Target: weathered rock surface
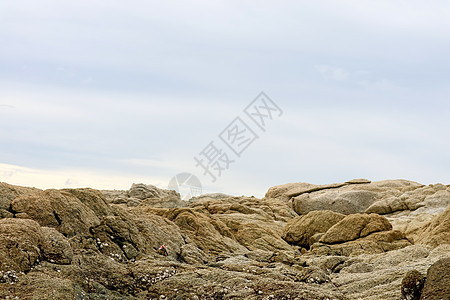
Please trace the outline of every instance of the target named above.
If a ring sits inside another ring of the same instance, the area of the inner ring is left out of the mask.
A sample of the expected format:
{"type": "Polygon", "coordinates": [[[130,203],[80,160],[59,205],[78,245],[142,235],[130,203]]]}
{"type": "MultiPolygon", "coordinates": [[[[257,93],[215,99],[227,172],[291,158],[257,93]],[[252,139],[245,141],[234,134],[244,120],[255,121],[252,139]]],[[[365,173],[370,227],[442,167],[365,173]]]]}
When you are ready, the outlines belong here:
{"type": "Polygon", "coordinates": [[[282,238],[289,243],[301,246],[305,248],[309,248],[311,244],[311,238],[317,234],[326,232],[334,225],[343,219],[344,219],[345,215],[325,210],[323,211],[313,211],[303,216],[298,216],[290,220],[283,229],[282,238]]]}
{"type": "Polygon", "coordinates": [[[26,194],[16,197],[11,203],[11,208],[15,213],[16,218],[33,219],[42,226],[55,228],[66,236],[70,237],[79,234],[89,234],[89,228],[98,225],[100,222],[99,217],[88,206],[84,204],[77,198],[67,191],[50,190],[38,191],[32,194],[26,194]]]}
{"type": "Polygon", "coordinates": [[[441,244],[450,244],[450,204],[447,208],[442,214],[436,216],[427,223],[422,226],[416,233],[416,243],[427,244],[433,246],[437,246],[441,244]]]}
{"type": "Polygon", "coordinates": [[[328,230],[325,233],[320,240],[321,243],[332,244],[350,241],[367,236],[368,235],[375,232],[392,230],[392,226],[387,219],[376,214],[354,214],[345,217],[334,225],[328,230]]]}
{"type": "Polygon", "coordinates": [[[13,270],[18,272],[29,271],[39,260],[42,256],[43,233],[38,223],[31,220],[27,220],[7,218],[0,220],[0,270],[4,271],[13,270]]]}
{"type": "Polygon", "coordinates": [[[317,191],[340,188],[341,187],[352,184],[366,184],[371,182],[365,179],[355,179],[344,183],[338,183],[322,185],[316,185],[308,183],[290,183],[272,187],[269,189],[265,196],[267,198],[280,198],[283,200],[287,200],[290,198],[298,196],[302,194],[309,193],[317,191]]]}
{"type": "Polygon", "coordinates": [[[112,190],[103,190],[102,192],[105,196],[107,202],[115,204],[125,204],[130,207],[137,206],[142,204],[152,206],[152,207],[167,208],[183,207],[188,205],[188,202],[182,201],[179,194],[175,191],[161,189],[153,185],[148,185],[141,183],[137,184],[133,184],[128,191],[112,190]]]}
{"type": "Polygon", "coordinates": [[[306,183],[292,183],[270,188],[266,194],[266,198],[276,198],[290,203],[294,210],[301,215],[316,210],[330,210],[345,214],[364,213],[362,212],[384,214],[402,210],[413,210],[423,206],[430,207],[441,207],[444,202],[448,205],[449,199],[447,193],[446,186],[442,185],[438,185],[427,187],[415,182],[404,180],[389,180],[373,182],[363,179],[357,179],[346,182],[324,185],[314,185],[306,183]],[[438,191],[442,194],[433,195],[438,191]]]}
{"type": "Polygon", "coordinates": [[[204,194],[194,197],[190,198],[189,201],[191,203],[199,201],[212,200],[217,200],[229,198],[234,196],[222,193],[207,193],[209,194],[204,194]]]}
{"type": "Polygon", "coordinates": [[[450,257],[446,257],[436,262],[429,268],[427,272],[426,281],[423,289],[422,294],[420,299],[426,300],[427,299],[450,299],[450,257]]]}
{"type": "Polygon", "coordinates": [[[426,277],[416,270],[410,270],[412,271],[408,271],[402,281],[401,291],[403,296],[402,299],[415,300],[420,300],[420,299],[425,281],[426,277]]]}
{"type": "MultiPolygon", "coordinates": [[[[414,269],[423,274],[426,274],[428,268],[435,262],[441,258],[445,257],[449,257],[450,245],[442,245],[434,249],[429,248],[421,245],[414,245],[384,253],[369,255],[365,254],[353,257],[335,267],[335,271],[330,274],[330,279],[345,295],[349,299],[368,299],[372,300],[385,299],[397,300],[401,298],[401,285],[403,279],[408,272],[414,269]]],[[[308,259],[308,264],[315,264],[316,259],[322,259],[323,256],[318,257],[314,256],[308,259]]]]}
{"type": "Polygon", "coordinates": [[[377,201],[367,208],[366,213],[389,214],[394,212],[407,210],[412,211],[417,210],[416,213],[433,212],[442,212],[442,208],[450,205],[450,191],[447,186],[440,184],[436,184],[436,185],[422,186],[412,189],[413,188],[402,189],[396,193],[389,193],[384,195],[377,201]]]}
{"type": "MultiPolygon", "coordinates": [[[[309,184],[290,184],[271,188],[263,200],[252,197],[232,197],[224,194],[199,197],[190,202],[181,201],[177,193],[142,184],[133,185],[129,191],[100,191],[89,189],[39,190],[0,183],[0,299],[19,299],[328,299],[399,299],[402,295],[402,287],[415,282],[411,272],[437,274],[449,271],[443,267],[429,268],[438,260],[450,257],[447,194],[450,188],[439,184],[427,186],[404,180],[373,181],[353,180],[345,183],[318,186],[309,184]],[[168,256],[158,254],[156,249],[165,244],[168,256]],[[378,214],[369,213],[374,207],[382,207],[378,214]]],[[[440,275],[428,275],[435,280],[425,282],[435,290],[448,283],[439,281],[440,275]]]]}

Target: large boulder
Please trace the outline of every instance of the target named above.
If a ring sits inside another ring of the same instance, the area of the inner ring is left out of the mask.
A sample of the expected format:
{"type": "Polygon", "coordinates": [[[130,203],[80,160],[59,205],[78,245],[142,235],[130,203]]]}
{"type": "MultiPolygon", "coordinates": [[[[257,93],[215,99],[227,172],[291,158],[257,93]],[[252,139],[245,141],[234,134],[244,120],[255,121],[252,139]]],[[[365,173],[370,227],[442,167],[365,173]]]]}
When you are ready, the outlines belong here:
{"type": "Polygon", "coordinates": [[[153,185],[147,185],[142,183],[138,183],[132,185],[128,191],[112,190],[103,190],[102,192],[106,198],[107,202],[117,204],[125,204],[130,207],[134,207],[140,205],[145,205],[157,208],[169,208],[184,207],[188,205],[188,202],[180,200],[180,194],[173,190],[169,190],[161,189],[153,185]]]}
{"type": "Polygon", "coordinates": [[[276,198],[288,202],[298,214],[305,214],[311,211],[318,210],[330,210],[345,214],[361,213],[366,212],[387,213],[396,210],[407,209],[411,207],[419,207],[424,198],[416,197],[414,190],[422,188],[424,186],[413,181],[401,180],[389,180],[373,182],[363,179],[357,179],[342,183],[322,185],[314,185],[306,183],[293,183],[277,186],[270,188],[266,194],[266,198],[276,198]],[[399,204],[397,200],[400,197],[402,199],[399,204]]]}
{"type": "Polygon", "coordinates": [[[57,264],[69,264],[72,262],[73,254],[73,250],[71,245],[68,239],[66,238],[59,232],[56,229],[47,227],[41,227],[43,238],[42,248],[43,252],[44,259],[57,264]]]}
{"type": "Polygon", "coordinates": [[[330,210],[347,215],[365,211],[375,200],[378,194],[370,191],[359,190],[343,191],[338,189],[331,191],[320,191],[309,194],[303,194],[293,198],[293,208],[299,215],[306,214],[311,211],[320,210],[330,210]]]}
{"type": "Polygon", "coordinates": [[[8,218],[6,219],[0,219],[0,271],[10,271],[23,272],[28,271],[41,259],[43,253],[41,249],[44,242],[44,236],[38,223],[32,220],[19,219],[13,218],[8,218]]]}
{"type": "Polygon", "coordinates": [[[281,237],[283,227],[283,223],[290,219],[295,214],[291,211],[286,203],[276,199],[259,199],[252,197],[233,197],[233,198],[196,202],[192,207],[200,210],[210,215],[211,219],[218,223],[226,226],[226,232],[231,234],[233,239],[250,251],[257,250],[273,251],[280,250],[292,251],[292,247],[285,241],[281,237]]]}
{"type": "Polygon", "coordinates": [[[94,211],[84,204],[76,197],[72,193],[50,189],[45,191],[38,191],[32,194],[26,194],[18,196],[12,201],[11,206],[17,217],[22,218],[29,218],[34,220],[42,226],[55,228],[64,235],[68,237],[74,236],[78,234],[89,234],[89,228],[99,225],[100,221],[94,211]]]}
{"type": "Polygon", "coordinates": [[[269,188],[264,198],[279,198],[286,201],[293,197],[298,196],[302,194],[315,192],[317,191],[334,189],[349,185],[356,184],[367,184],[372,181],[365,179],[355,179],[342,183],[337,183],[321,185],[317,185],[313,184],[300,182],[298,183],[290,183],[276,186],[269,188]]]}
{"type": "Polygon", "coordinates": [[[57,264],[71,264],[73,256],[73,251],[69,241],[63,235],[53,228],[44,227],[40,227],[38,223],[29,219],[8,218],[0,220],[0,271],[8,271],[25,272],[31,270],[33,266],[40,262],[45,260],[57,264]]]}
{"type": "MultiPolygon", "coordinates": [[[[165,217],[177,224],[185,235],[200,249],[209,255],[216,255],[222,253],[245,254],[250,251],[258,250],[271,251],[295,251],[286,241],[281,238],[284,223],[295,215],[285,202],[277,199],[259,199],[252,197],[232,197],[224,199],[204,199],[194,202],[187,208],[179,208],[164,210],[155,210],[151,211],[165,217]]],[[[150,208],[139,207],[140,210],[149,210],[150,208]]]]}
{"type": "MultiPolygon", "coordinates": [[[[345,262],[339,264],[339,260],[334,256],[310,256],[306,258],[309,265],[322,265],[324,260],[331,260],[327,267],[331,273],[329,276],[331,280],[348,299],[367,299],[371,300],[386,299],[401,299],[402,295],[402,282],[409,271],[414,270],[422,274],[426,274],[428,268],[443,256],[448,256],[450,250],[449,245],[442,245],[434,249],[421,245],[410,245],[410,246],[396,250],[375,254],[365,254],[349,257],[338,256],[345,262]]],[[[408,286],[412,288],[412,283],[417,284],[411,276],[408,286]]],[[[420,276],[414,277],[420,280],[420,276]]]]}
{"type": "Polygon", "coordinates": [[[436,262],[428,269],[425,284],[423,289],[421,298],[419,298],[423,300],[442,299],[450,299],[450,257],[446,257],[436,262]]]}
{"type": "Polygon", "coordinates": [[[318,185],[307,183],[300,182],[298,183],[290,183],[276,186],[269,188],[264,198],[279,198],[283,200],[288,200],[293,197],[303,194],[328,189],[332,189],[341,187],[346,185],[348,183],[339,183],[322,185],[318,185]]]}
{"type": "Polygon", "coordinates": [[[303,216],[298,216],[290,220],[286,225],[283,230],[282,236],[284,240],[291,244],[298,245],[305,248],[310,248],[310,240],[315,234],[320,233],[324,233],[328,231],[331,227],[343,219],[345,215],[326,210],[322,211],[313,211],[303,216]]]}
{"type": "Polygon", "coordinates": [[[178,226],[169,220],[160,216],[145,211],[137,208],[124,208],[116,205],[114,215],[103,217],[99,225],[91,228],[91,232],[96,239],[100,251],[106,255],[116,257],[120,260],[133,259],[144,254],[151,256],[157,256],[155,250],[164,244],[170,257],[177,257],[184,242],[181,232],[178,226]]]}
{"type": "Polygon", "coordinates": [[[13,217],[15,213],[11,209],[11,204],[14,199],[20,195],[28,194],[32,194],[38,192],[39,190],[35,188],[24,187],[18,186],[10,185],[6,183],[0,182],[0,218],[13,217]]]}
{"type": "Polygon", "coordinates": [[[367,236],[372,233],[382,231],[388,231],[392,229],[392,226],[387,219],[376,214],[355,214],[347,216],[333,226],[324,234],[320,240],[321,243],[332,244],[350,241],[367,236]]]}
{"type": "Polygon", "coordinates": [[[318,255],[334,255],[353,256],[363,254],[372,254],[381,253],[398,249],[411,245],[410,241],[406,239],[404,234],[400,231],[392,230],[392,226],[386,218],[375,214],[353,214],[345,217],[330,228],[320,237],[319,242],[313,244],[311,248],[311,253],[318,255]]]}
{"type": "Polygon", "coordinates": [[[450,204],[445,211],[441,214],[435,217],[429,222],[419,229],[416,234],[416,238],[415,242],[430,245],[435,247],[441,244],[450,244],[450,204]]]}
{"type": "Polygon", "coordinates": [[[67,189],[61,190],[71,194],[77,198],[81,202],[88,207],[94,212],[97,217],[105,216],[113,214],[113,209],[109,205],[104,195],[99,191],[94,189],[86,188],[81,188],[79,189],[67,189]]]}
{"type": "Polygon", "coordinates": [[[362,238],[345,242],[339,242],[334,244],[316,243],[311,246],[311,254],[320,255],[356,256],[366,254],[374,254],[387,252],[403,248],[411,245],[411,242],[406,239],[404,234],[399,231],[392,230],[388,231],[376,232],[362,238]]]}
{"type": "Polygon", "coordinates": [[[416,213],[439,214],[450,204],[450,190],[448,187],[441,184],[433,184],[435,185],[421,186],[414,189],[411,188],[399,191],[395,193],[381,195],[378,200],[368,207],[365,212],[367,213],[388,214],[400,211],[416,211],[416,213]]]}

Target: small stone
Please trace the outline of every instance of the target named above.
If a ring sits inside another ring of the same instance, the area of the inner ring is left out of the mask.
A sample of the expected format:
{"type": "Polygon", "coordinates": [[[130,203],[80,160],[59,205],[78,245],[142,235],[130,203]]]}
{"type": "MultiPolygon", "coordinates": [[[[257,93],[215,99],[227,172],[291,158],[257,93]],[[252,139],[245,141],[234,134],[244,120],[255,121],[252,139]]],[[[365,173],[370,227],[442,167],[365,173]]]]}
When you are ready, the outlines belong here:
{"type": "Polygon", "coordinates": [[[419,272],[416,270],[412,270],[408,272],[407,272],[405,276],[402,281],[401,291],[403,296],[403,299],[414,300],[419,300],[420,298],[425,281],[425,277],[419,272]]]}

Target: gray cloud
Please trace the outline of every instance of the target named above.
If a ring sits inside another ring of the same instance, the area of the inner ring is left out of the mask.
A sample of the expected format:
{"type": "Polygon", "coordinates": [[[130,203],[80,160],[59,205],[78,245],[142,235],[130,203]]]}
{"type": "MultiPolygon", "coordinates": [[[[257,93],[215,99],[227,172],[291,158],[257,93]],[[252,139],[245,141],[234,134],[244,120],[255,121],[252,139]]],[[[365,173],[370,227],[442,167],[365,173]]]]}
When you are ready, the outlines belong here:
{"type": "MultiPolygon", "coordinates": [[[[179,172],[193,172],[204,182],[205,190],[262,195],[269,185],[293,181],[328,182],[360,177],[375,179],[399,177],[425,182],[448,181],[450,124],[448,119],[450,62],[448,54],[450,27],[450,5],[445,1],[435,1],[432,5],[410,0],[407,6],[389,1],[364,2],[344,1],[301,2],[235,1],[220,2],[200,1],[196,5],[186,2],[137,1],[132,4],[115,1],[96,3],[86,1],[68,2],[45,0],[1,3],[0,40],[5,41],[0,49],[0,135],[0,163],[28,167],[34,170],[81,169],[107,174],[117,172],[133,178],[153,178],[161,183],[179,172]],[[279,120],[274,120],[266,133],[258,132],[260,137],[215,184],[211,184],[191,159],[223,130],[262,89],[286,112],[279,120]]],[[[83,182],[65,174],[62,184],[69,178],[74,182],[83,182]]]]}

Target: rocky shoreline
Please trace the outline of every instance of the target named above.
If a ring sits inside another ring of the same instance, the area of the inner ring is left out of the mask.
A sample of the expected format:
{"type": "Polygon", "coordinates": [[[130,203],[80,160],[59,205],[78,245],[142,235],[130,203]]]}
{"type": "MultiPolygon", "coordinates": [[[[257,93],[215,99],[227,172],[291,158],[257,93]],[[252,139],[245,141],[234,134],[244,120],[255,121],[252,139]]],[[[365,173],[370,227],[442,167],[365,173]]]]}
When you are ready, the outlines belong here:
{"type": "Polygon", "coordinates": [[[143,184],[135,184],[127,191],[101,191],[90,189],[43,190],[0,183],[0,299],[402,299],[450,299],[450,185],[425,185],[405,180],[391,180],[372,182],[362,178],[346,182],[324,185],[293,183],[272,187],[262,199],[251,197],[234,197],[223,194],[206,195],[183,202],[178,193],[143,184]],[[164,244],[168,255],[163,255],[156,250],[164,244]]]}

